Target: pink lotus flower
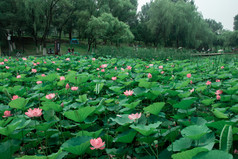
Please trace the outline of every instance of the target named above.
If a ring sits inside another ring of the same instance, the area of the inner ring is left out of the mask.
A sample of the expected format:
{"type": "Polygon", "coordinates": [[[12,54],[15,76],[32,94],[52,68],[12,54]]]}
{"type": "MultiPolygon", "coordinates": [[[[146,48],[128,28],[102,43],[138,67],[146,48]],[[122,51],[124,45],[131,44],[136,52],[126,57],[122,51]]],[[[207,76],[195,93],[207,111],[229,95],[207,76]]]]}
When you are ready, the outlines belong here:
{"type": "Polygon", "coordinates": [[[65,88],[68,89],[70,88],[69,84],[67,83],[65,88]]]}
{"type": "Polygon", "coordinates": [[[112,80],[116,80],[118,78],[116,77],[112,77],[112,80]]]}
{"type": "Polygon", "coordinates": [[[35,66],[38,64],[34,63],[32,64],[35,66]]]}
{"type": "Polygon", "coordinates": [[[194,92],[194,88],[190,90],[190,93],[194,92]]]}
{"type": "Polygon", "coordinates": [[[55,61],[52,61],[53,64],[55,64],[55,61]]]}
{"type": "Polygon", "coordinates": [[[64,60],[69,61],[70,61],[70,58],[67,58],[64,60]]]}
{"type": "Polygon", "coordinates": [[[144,66],[147,68],[149,68],[149,66],[144,66]]]}
{"type": "Polygon", "coordinates": [[[42,81],[38,81],[35,83],[39,84],[42,84],[42,81]]]}
{"type": "Polygon", "coordinates": [[[117,67],[113,68],[116,70],[117,70],[117,67]]]}
{"type": "Polygon", "coordinates": [[[220,82],[219,78],[218,80],[217,78],[216,82],[220,82]]]}
{"type": "Polygon", "coordinates": [[[36,108],[33,109],[33,111],[30,107],[28,110],[28,112],[25,112],[25,116],[26,115],[29,117],[40,117],[42,114],[42,109],[36,108]]]}
{"type": "Polygon", "coordinates": [[[72,92],[73,91],[77,91],[78,89],[78,87],[71,87],[72,92]]]}
{"type": "Polygon", "coordinates": [[[46,95],[47,100],[48,99],[53,99],[55,97],[55,93],[50,93],[52,94],[46,95]]]}
{"type": "Polygon", "coordinates": [[[238,150],[236,148],[234,151],[234,154],[238,154],[238,150]]]}
{"type": "Polygon", "coordinates": [[[8,62],[8,60],[6,59],[4,59],[4,62],[8,62]]]}
{"type": "Polygon", "coordinates": [[[38,71],[36,69],[32,69],[32,71],[30,72],[36,73],[38,71]]]}
{"type": "Polygon", "coordinates": [[[141,113],[137,114],[139,113],[128,115],[128,118],[135,121],[135,120],[140,118],[141,117],[141,113]]]}
{"type": "Polygon", "coordinates": [[[25,61],[28,59],[24,57],[21,59],[25,61]]]}
{"type": "Polygon", "coordinates": [[[38,65],[41,63],[37,62],[37,66],[38,65]]]}
{"type": "Polygon", "coordinates": [[[152,74],[150,72],[148,75],[148,78],[152,78],[152,74]]]}
{"type": "Polygon", "coordinates": [[[97,59],[93,58],[92,57],[92,61],[95,61],[97,59]]]}
{"type": "Polygon", "coordinates": [[[193,84],[192,80],[191,79],[190,84],[193,84]]]}
{"type": "Polygon", "coordinates": [[[65,78],[66,77],[62,76],[60,77],[60,81],[65,80],[65,78]]]}
{"type": "Polygon", "coordinates": [[[187,78],[191,78],[191,74],[187,74],[187,78]]]}
{"type": "Polygon", "coordinates": [[[0,65],[4,65],[4,62],[0,62],[0,65]]]}
{"type": "Polygon", "coordinates": [[[221,66],[221,69],[224,69],[224,66],[221,66]]]}
{"type": "Polygon", "coordinates": [[[121,68],[122,71],[124,71],[124,68],[121,68]]]}
{"type": "Polygon", "coordinates": [[[222,90],[218,90],[214,93],[217,95],[219,95],[223,93],[223,91],[222,90]]]}
{"type": "Polygon", "coordinates": [[[44,61],[44,65],[45,64],[48,62],[44,61]]]}
{"type": "Polygon", "coordinates": [[[154,64],[149,64],[150,67],[154,66],[152,65],[154,64]]]}
{"type": "Polygon", "coordinates": [[[11,68],[7,66],[4,68],[8,69],[11,68]]]}
{"type": "Polygon", "coordinates": [[[163,69],[163,66],[159,66],[159,69],[163,69]]]}
{"type": "Polygon", "coordinates": [[[107,66],[107,64],[104,64],[99,67],[101,68],[106,68],[107,66]]]}
{"type": "Polygon", "coordinates": [[[211,85],[211,83],[212,82],[208,81],[207,80],[206,85],[211,85]]]}
{"type": "Polygon", "coordinates": [[[55,70],[59,71],[61,69],[58,68],[55,70]]]}
{"type": "Polygon", "coordinates": [[[174,65],[171,65],[171,67],[174,67],[174,65]]]}
{"type": "Polygon", "coordinates": [[[164,71],[161,71],[161,74],[164,74],[164,71]]]}
{"type": "Polygon", "coordinates": [[[133,68],[131,66],[127,66],[127,68],[125,69],[131,70],[133,68]]]}
{"type": "Polygon", "coordinates": [[[102,140],[100,137],[96,139],[92,139],[91,138],[90,143],[93,147],[90,147],[91,150],[98,149],[99,149],[103,150],[105,147],[105,142],[102,142],[102,140]]]}
{"type": "Polygon", "coordinates": [[[105,69],[102,69],[101,72],[105,72],[105,69]]]}
{"type": "Polygon", "coordinates": [[[4,116],[1,116],[4,118],[12,116],[11,111],[5,111],[4,114],[4,116]]]}
{"type": "Polygon", "coordinates": [[[135,93],[131,90],[128,91],[127,89],[124,93],[126,96],[132,96],[132,94],[135,93]]]}
{"type": "Polygon", "coordinates": [[[221,98],[220,94],[219,96],[218,94],[216,97],[217,100],[220,100],[221,98]]]}
{"type": "Polygon", "coordinates": [[[21,78],[21,75],[17,75],[16,79],[17,77],[18,79],[21,78]]]}
{"type": "Polygon", "coordinates": [[[13,95],[12,99],[10,100],[14,100],[20,98],[18,95],[13,95]]]}
{"type": "Polygon", "coordinates": [[[43,74],[40,76],[44,77],[47,75],[43,74]]]}

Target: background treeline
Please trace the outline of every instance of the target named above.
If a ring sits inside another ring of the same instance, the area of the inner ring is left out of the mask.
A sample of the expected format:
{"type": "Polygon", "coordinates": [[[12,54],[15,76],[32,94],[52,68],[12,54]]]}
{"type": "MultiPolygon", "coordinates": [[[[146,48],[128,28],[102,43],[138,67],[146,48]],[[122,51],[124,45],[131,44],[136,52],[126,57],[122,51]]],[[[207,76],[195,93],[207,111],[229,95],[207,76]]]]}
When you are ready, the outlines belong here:
{"type": "Polygon", "coordinates": [[[222,24],[211,19],[204,19],[202,15],[197,10],[197,8],[192,0],[155,0],[148,3],[142,7],[140,12],[136,13],[138,4],[137,0],[0,0],[0,38],[1,46],[7,46],[7,37],[8,33],[19,38],[26,36],[31,36],[37,49],[41,46],[46,46],[46,40],[49,38],[62,39],[63,35],[67,34],[69,39],[76,37],[87,42],[88,46],[88,51],[99,44],[120,46],[122,44],[127,43],[133,45],[143,44],[147,46],[159,47],[172,47],[177,48],[182,47],[192,49],[207,49],[212,47],[218,49],[228,47],[238,47],[238,14],[234,19],[234,31],[224,30],[222,24]]]}

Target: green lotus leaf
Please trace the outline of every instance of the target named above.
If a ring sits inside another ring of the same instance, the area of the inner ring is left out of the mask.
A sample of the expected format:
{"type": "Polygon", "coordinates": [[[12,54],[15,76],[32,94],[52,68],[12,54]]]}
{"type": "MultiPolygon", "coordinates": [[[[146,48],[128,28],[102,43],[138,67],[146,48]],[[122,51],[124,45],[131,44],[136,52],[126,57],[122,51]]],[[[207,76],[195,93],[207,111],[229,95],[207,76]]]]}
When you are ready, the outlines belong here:
{"type": "Polygon", "coordinates": [[[44,106],[40,107],[40,108],[46,111],[51,109],[57,112],[61,112],[62,111],[62,107],[58,104],[57,104],[54,102],[43,102],[42,105],[44,106]]]}
{"type": "Polygon", "coordinates": [[[143,110],[155,115],[158,115],[160,111],[161,111],[165,104],[164,102],[159,102],[161,103],[155,103],[147,107],[143,108],[143,110]]]}
{"type": "Polygon", "coordinates": [[[11,101],[9,104],[10,107],[22,110],[24,110],[25,107],[29,101],[29,99],[19,98],[16,99],[11,101]]]}
{"type": "Polygon", "coordinates": [[[93,114],[93,113],[96,109],[96,107],[92,107],[88,106],[86,107],[80,108],[77,110],[72,110],[64,112],[64,116],[65,116],[70,119],[76,122],[81,122],[85,120],[89,115],[93,114]]]}
{"type": "Polygon", "coordinates": [[[189,126],[185,128],[181,131],[181,133],[183,136],[184,137],[191,138],[189,139],[197,140],[199,139],[206,134],[212,131],[204,125],[191,125],[193,126],[189,126]]]}
{"type": "Polygon", "coordinates": [[[189,150],[174,154],[172,156],[173,159],[193,159],[193,157],[197,155],[197,154],[201,152],[208,151],[206,148],[202,148],[198,147],[199,148],[196,148],[189,150]]]}
{"type": "Polygon", "coordinates": [[[131,125],[130,127],[134,129],[140,133],[145,136],[148,136],[157,132],[158,130],[155,128],[159,127],[162,122],[158,121],[157,123],[146,125],[131,125]]]}
{"type": "Polygon", "coordinates": [[[220,111],[216,109],[214,109],[213,113],[217,118],[224,119],[228,119],[228,116],[220,111]]]}
{"type": "Polygon", "coordinates": [[[202,152],[198,154],[194,157],[192,158],[195,159],[233,159],[233,156],[230,154],[226,152],[218,150],[211,150],[213,151],[206,152],[202,152]]]}
{"type": "Polygon", "coordinates": [[[133,130],[129,130],[122,133],[117,136],[116,137],[114,140],[114,142],[130,143],[132,142],[137,132],[136,131],[132,129],[133,130]]]}
{"type": "Polygon", "coordinates": [[[89,150],[90,144],[90,139],[92,139],[92,137],[84,136],[82,137],[78,137],[72,138],[66,141],[66,142],[62,144],[61,148],[66,151],[72,153],[72,154],[81,155],[85,153],[88,148],[89,150]]]}

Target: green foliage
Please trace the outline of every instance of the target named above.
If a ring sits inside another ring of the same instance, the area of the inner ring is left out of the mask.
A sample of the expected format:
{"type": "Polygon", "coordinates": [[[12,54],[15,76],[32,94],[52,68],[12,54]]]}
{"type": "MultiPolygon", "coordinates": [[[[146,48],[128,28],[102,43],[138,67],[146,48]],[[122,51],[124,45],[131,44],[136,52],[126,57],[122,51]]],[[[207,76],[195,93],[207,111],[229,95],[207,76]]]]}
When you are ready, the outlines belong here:
{"type": "Polygon", "coordinates": [[[200,158],[205,159],[215,159],[220,158],[233,159],[232,155],[227,153],[227,152],[216,150],[211,150],[213,151],[199,153],[199,154],[194,157],[194,159],[202,159],[200,158]]]}
{"type": "Polygon", "coordinates": [[[199,125],[201,126],[195,125],[191,125],[193,126],[189,126],[182,130],[181,133],[183,136],[194,140],[198,140],[199,139],[206,134],[212,131],[209,129],[204,125],[199,125]]]}
{"type": "Polygon", "coordinates": [[[164,107],[165,103],[163,102],[159,103],[155,103],[143,109],[143,110],[155,115],[158,115],[162,108],[164,107]]]}
{"type": "Polygon", "coordinates": [[[172,155],[172,158],[175,159],[193,159],[194,157],[195,156],[199,153],[205,151],[207,151],[207,149],[198,147],[199,148],[190,149],[192,150],[183,151],[183,152],[172,155]]]}
{"type": "Polygon", "coordinates": [[[225,151],[229,153],[230,150],[232,146],[233,138],[232,130],[232,126],[226,125],[225,125],[220,135],[219,145],[219,149],[225,151]]]}
{"type": "Polygon", "coordinates": [[[157,121],[159,122],[156,123],[147,125],[131,125],[130,127],[141,133],[142,135],[147,136],[152,135],[150,134],[156,133],[156,128],[159,127],[162,122],[157,121]]]}
{"type": "Polygon", "coordinates": [[[237,32],[238,28],[238,13],[234,18],[234,30],[236,30],[237,32]]]}
{"type": "Polygon", "coordinates": [[[0,66],[0,136],[1,156],[7,158],[104,158],[115,154],[114,158],[132,157],[141,158],[191,158],[216,157],[214,150],[224,157],[229,158],[237,142],[237,85],[237,59],[224,56],[198,59],[182,60],[174,60],[170,57],[159,60],[154,57],[143,60],[136,58],[111,58],[88,56],[73,56],[66,55],[55,57],[29,57],[25,60],[18,58],[0,58],[0,62],[5,61],[0,66]],[[100,138],[105,142],[105,149],[90,150],[90,140],[100,138]],[[42,108],[42,115],[35,112],[32,114],[39,116],[30,118],[25,114],[28,109],[42,108]],[[222,90],[221,99],[216,99],[216,90],[222,90]],[[46,94],[55,93],[55,98],[46,100],[46,94]],[[66,83],[71,87],[78,87],[77,92],[65,87],[66,83]],[[123,93],[127,90],[132,90],[133,94],[129,97],[123,93]],[[102,64],[107,64],[104,72],[100,71],[102,64]],[[37,68],[37,73],[31,73],[30,68],[37,68]],[[19,81],[15,78],[18,74],[23,76],[19,81]],[[32,61],[41,63],[36,66],[32,65],[32,61]],[[157,68],[162,65],[165,74],[161,74],[162,69],[157,68]],[[212,82],[211,86],[205,85],[208,80],[212,82]],[[19,95],[18,99],[10,100],[15,95],[19,95]],[[189,72],[193,75],[190,79],[186,76],[189,72]],[[35,81],[42,81],[42,84],[37,85],[35,81]],[[148,73],[152,73],[152,78],[148,78],[148,73]],[[5,69],[6,64],[12,69],[5,69]],[[131,65],[131,70],[125,69],[131,65]],[[219,76],[221,82],[216,82],[219,76]],[[61,76],[66,78],[60,81],[61,76]],[[43,73],[47,77],[41,77],[43,73]],[[116,81],[111,79],[117,77],[116,81]],[[70,61],[65,60],[70,57],[70,61]],[[53,65],[51,61],[56,61],[53,65]],[[226,68],[221,69],[221,65],[226,68]]]}
{"type": "Polygon", "coordinates": [[[77,155],[81,155],[85,153],[88,148],[89,148],[90,144],[89,139],[90,141],[91,137],[87,137],[86,136],[82,137],[78,137],[72,138],[68,140],[64,143],[62,144],[61,148],[66,151],[77,155]]]}
{"type": "Polygon", "coordinates": [[[26,105],[27,105],[27,104],[29,100],[30,99],[18,98],[14,100],[12,100],[9,104],[9,106],[13,108],[24,110],[26,105]]]}
{"type": "Polygon", "coordinates": [[[94,107],[88,107],[90,106],[86,107],[80,108],[78,110],[70,111],[68,111],[64,112],[64,116],[65,116],[70,119],[75,121],[76,122],[81,122],[83,121],[90,115],[94,112],[96,108],[94,107]]]}

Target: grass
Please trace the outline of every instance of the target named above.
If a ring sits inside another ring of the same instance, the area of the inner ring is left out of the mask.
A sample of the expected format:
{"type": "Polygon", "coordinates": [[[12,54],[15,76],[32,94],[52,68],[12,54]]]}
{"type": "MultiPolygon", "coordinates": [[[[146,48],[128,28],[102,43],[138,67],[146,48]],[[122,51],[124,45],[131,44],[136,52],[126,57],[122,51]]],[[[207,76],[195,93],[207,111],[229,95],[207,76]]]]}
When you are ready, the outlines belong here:
{"type": "MultiPolygon", "coordinates": [[[[125,45],[121,47],[98,45],[97,49],[92,49],[92,51],[91,52],[87,52],[87,42],[85,41],[80,41],[79,44],[70,44],[67,40],[65,38],[61,44],[61,49],[60,54],[62,55],[67,53],[69,47],[70,49],[74,48],[74,51],[79,53],[82,55],[87,55],[92,54],[97,57],[103,57],[134,58],[138,58],[146,60],[157,59],[163,60],[170,59],[174,59],[178,60],[200,58],[202,57],[193,57],[190,55],[194,53],[194,50],[180,49],[169,48],[165,48],[137,47],[139,48],[131,47],[125,45]]],[[[40,56],[44,54],[41,52],[36,53],[36,48],[34,42],[31,38],[27,37],[24,37],[24,39],[20,41],[16,41],[16,50],[9,55],[13,56],[17,56],[17,52],[22,52],[21,56],[40,56]],[[22,53],[23,51],[23,47],[24,49],[24,53],[22,53]]],[[[47,45],[47,50],[51,48],[54,49],[54,40],[50,39],[49,38],[47,45]]]]}

